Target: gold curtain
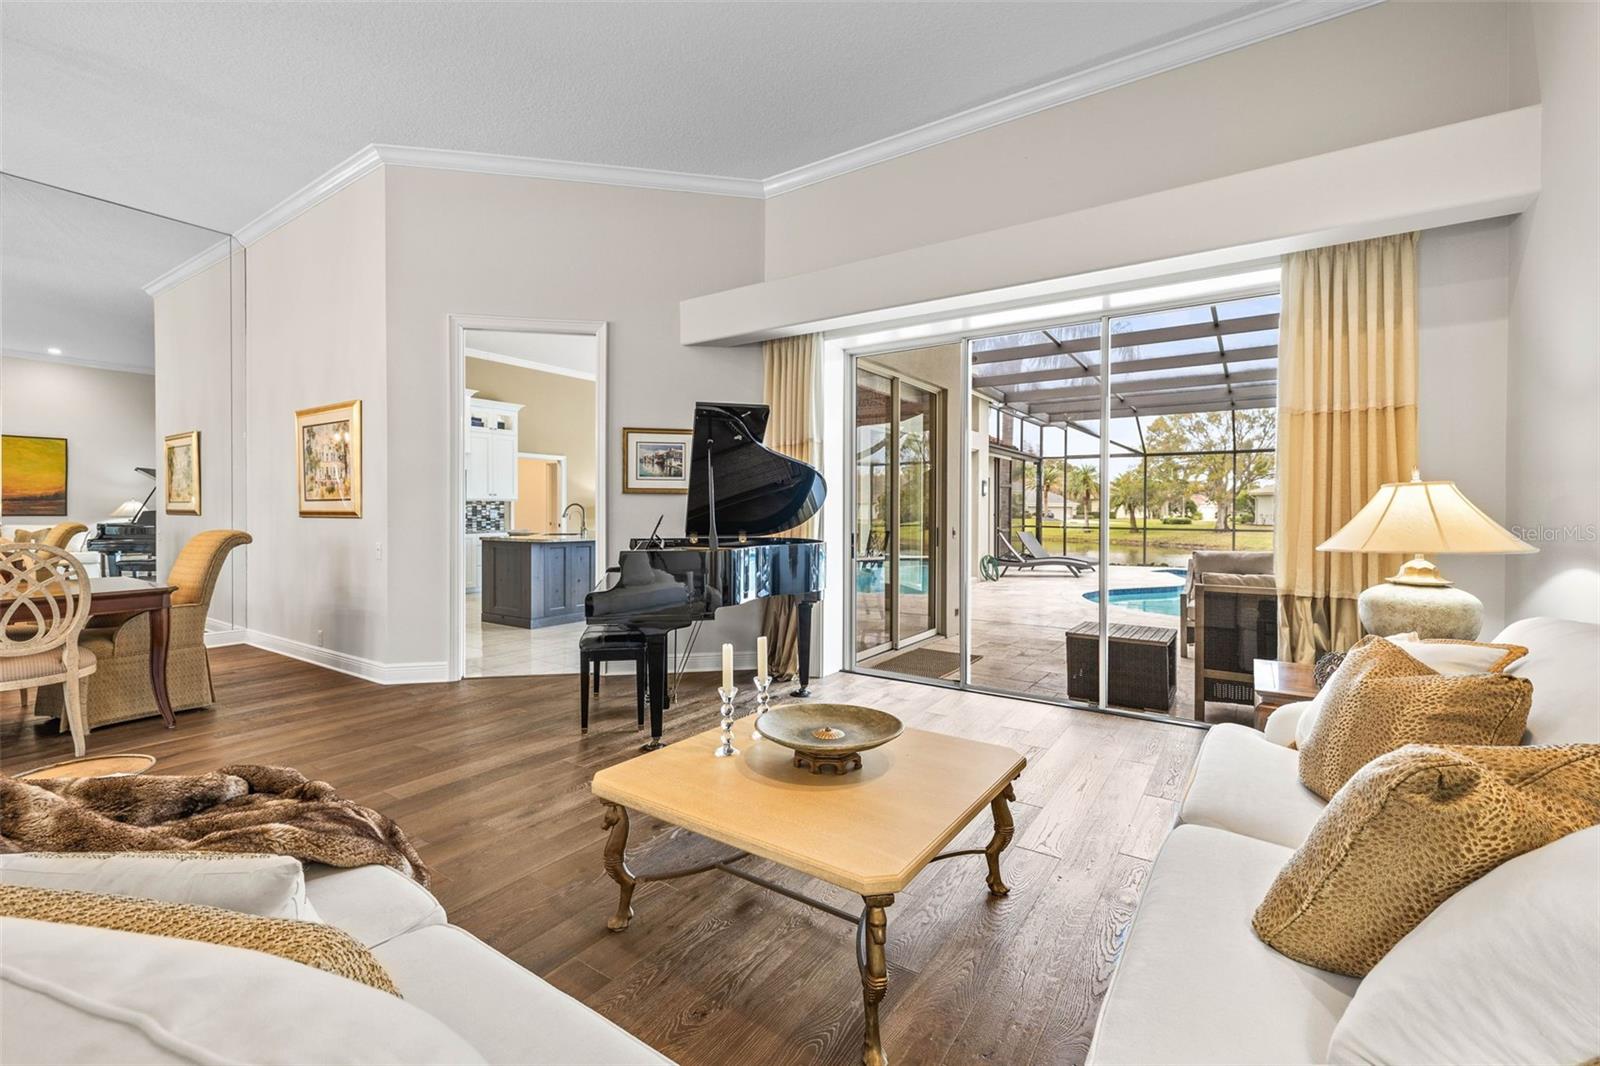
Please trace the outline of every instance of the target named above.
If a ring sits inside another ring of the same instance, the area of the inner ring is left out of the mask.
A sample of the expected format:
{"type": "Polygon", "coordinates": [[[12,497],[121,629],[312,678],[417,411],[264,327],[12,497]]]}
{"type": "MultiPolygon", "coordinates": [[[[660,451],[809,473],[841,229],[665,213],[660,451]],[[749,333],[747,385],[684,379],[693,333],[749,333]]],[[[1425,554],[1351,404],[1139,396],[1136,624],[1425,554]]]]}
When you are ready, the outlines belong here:
{"type": "Polygon", "coordinates": [[[1296,253],[1283,259],[1279,353],[1277,477],[1279,511],[1274,560],[1279,583],[1279,658],[1308,662],[1324,651],[1343,651],[1361,637],[1355,597],[1399,567],[1399,557],[1315,552],[1315,548],[1363,507],[1383,483],[1408,479],[1416,463],[1417,336],[1416,305],[1418,234],[1413,233],[1296,253]]]}
{"type": "MultiPolygon", "coordinates": [[[[765,371],[763,401],[771,408],[765,442],[768,447],[812,466],[820,466],[821,454],[819,402],[821,362],[821,337],[817,333],[768,341],[762,345],[765,371]]],[[[798,626],[793,597],[779,596],[765,601],[763,631],[768,639],[768,666],[773,676],[789,677],[798,671],[798,626]]],[[[815,537],[819,519],[815,516],[791,532],[796,537],[815,537]]]]}

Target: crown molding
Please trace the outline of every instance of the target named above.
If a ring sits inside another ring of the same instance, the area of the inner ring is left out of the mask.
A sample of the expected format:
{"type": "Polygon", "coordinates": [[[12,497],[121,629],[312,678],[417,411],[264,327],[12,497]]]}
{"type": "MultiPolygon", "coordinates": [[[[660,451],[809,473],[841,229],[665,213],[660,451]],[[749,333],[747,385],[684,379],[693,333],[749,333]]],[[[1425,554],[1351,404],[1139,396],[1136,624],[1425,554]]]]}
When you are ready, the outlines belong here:
{"type": "Polygon", "coordinates": [[[882,139],[767,178],[762,184],[766,198],[774,197],[1058,106],[1376,5],[1383,0],[1281,0],[1277,4],[1196,33],[1122,57],[882,139]]]}
{"type": "Polygon", "coordinates": [[[152,297],[176,285],[213,265],[226,259],[233,245],[233,237],[223,238],[190,258],[185,260],[163,274],[142,286],[143,292],[152,297]]]}
{"type": "Polygon", "coordinates": [[[594,382],[597,378],[596,372],[580,370],[547,363],[529,358],[507,355],[468,347],[463,349],[463,354],[468,358],[512,366],[528,370],[594,382]]]}
{"type": "Polygon", "coordinates": [[[62,354],[58,356],[16,349],[5,349],[2,356],[7,359],[20,359],[58,365],[67,365],[80,368],[145,375],[153,375],[155,371],[153,366],[141,366],[102,360],[91,359],[62,354]]]}
{"type": "Polygon", "coordinates": [[[369,145],[304,186],[244,225],[234,235],[240,244],[248,246],[345,187],[375,170],[382,164],[376,146],[369,145]]]}
{"type": "MultiPolygon", "coordinates": [[[[1384,0],[1283,0],[1214,27],[1159,45],[762,180],[476,152],[375,144],[365,147],[239,228],[233,238],[246,247],[379,167],[390,165],[756,199],[774,197],[985,129],[1375,5],[1384,0]]],[[[211,265],[227,253],[225,241],[220,247],[206,250],[143,287],[152,297],[211,265]]]]}
{"type": "Polygon", "coordinates": [[[757,199],[765,197],[764,184],[761,180],[576,162],[486,153],[375,144],[372,148],[384,164],[507,176],[534,178],[757,199]]]}

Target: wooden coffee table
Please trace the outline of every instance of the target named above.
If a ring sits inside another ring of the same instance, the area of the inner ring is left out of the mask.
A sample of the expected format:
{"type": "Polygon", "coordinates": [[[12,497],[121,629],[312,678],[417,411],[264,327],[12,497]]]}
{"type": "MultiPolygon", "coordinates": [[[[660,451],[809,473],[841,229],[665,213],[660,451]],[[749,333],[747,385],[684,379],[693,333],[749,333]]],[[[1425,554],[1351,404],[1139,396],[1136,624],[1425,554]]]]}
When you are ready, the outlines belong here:
{"type": "Polygon", "coordinates": [[[1254,662],[1253,681],[1255,693],[1255,728],[1263,731],[1267,719],[1274,710],[1285,704],[1313,699],[1318,692],[1314,677],[1314,664],[1257,658],[1254,662]]]}
{"type": "Polygon", "coordinates": [[[791,751],[752,736],[753,716],[734,724],[735,758],[713,758],[721,734],[717,728],[596,773],[591,788],[605,806],[604,826],[609,830],[604,856],[605,871],[621,887],[617,910],[607,923],[612,932],[626,930],[633,915],[631,900],[636,884],[718,870],[752,882],[847,921],[856,927],[857,960],[863,987],[865,1031],[862,1061],[867,1066],[884,1066],[888,1061],[881,1044],[877,1006],[887,990],[886,943],[887,908],[930,862],[963,855],[982,855],[987,859],[989,893],[1006,895],[998,859],[1014,834],[1008,801],[1015,799],[1012,786],[1027,761],[1010,748],[911,729],[886,746],[863,754],[863,769],[840,776],[814,774],[794,766],[791,751]],[[666,872],[634,873],[625,858],[630,811],[648,814],[729,847],[728,854],[666,872]],[[859,915],[811,898],[740,868],[736,863],[753,856],[769,860],[862,896],[863,908],[859,915]],[[994,834],[985,849],[942,850],[987,807],[993,816],[994,834]]]}

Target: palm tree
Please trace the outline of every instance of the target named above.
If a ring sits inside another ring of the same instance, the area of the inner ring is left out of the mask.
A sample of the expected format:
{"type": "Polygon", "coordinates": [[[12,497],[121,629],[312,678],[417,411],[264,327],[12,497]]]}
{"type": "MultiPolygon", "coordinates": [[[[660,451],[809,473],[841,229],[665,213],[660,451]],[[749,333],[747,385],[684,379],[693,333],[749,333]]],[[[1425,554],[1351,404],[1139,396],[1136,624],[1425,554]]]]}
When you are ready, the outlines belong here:
{"type": "Polygon", "coordinates": [[[1081,501],[1085,518],[1091,509],[1092,501],[1098,497],[1099,491],[1097,471],[1095,465],[1079,464],[1070,467],[1067,472],[1067,495],[1076,501],[1081,501]]]}

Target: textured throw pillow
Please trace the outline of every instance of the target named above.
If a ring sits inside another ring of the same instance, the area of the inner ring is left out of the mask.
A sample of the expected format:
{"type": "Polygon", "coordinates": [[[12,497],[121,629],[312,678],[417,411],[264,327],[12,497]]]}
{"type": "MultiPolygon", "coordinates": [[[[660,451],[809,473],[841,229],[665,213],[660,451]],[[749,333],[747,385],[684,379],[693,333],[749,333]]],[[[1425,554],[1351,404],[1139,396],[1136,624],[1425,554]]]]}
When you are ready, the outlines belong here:
{"type": "Polygon", "coordinates": [[[320,921],[306,897],[305,879],[300,861],[289,856],[197,852],[41,853],[0,854],[0,884],[137,897],[176,903],[189,903],[258,916],[320,921]]]}
{"type": "Polygon", "coordinates": [[[46,921],[165,936],[265,952],[350,979],[398,996],[398,990],[374,955],[345,931],[320,923],[246,915],[211,907],[82,892],[0,885],[0,916],[46,921]]]}
{"type": "Polygon", "coordinates": [[[1600,908],[1596,899],[1596,878],[1600,868],[1600,826],[1580,830],[1505,862],[1440,904],[1366,975],[1334,1029],[1326,1062],[1339,1063],[1574,1063],[1592,1061],[1600,1048],[1600,908]]]}
{"type": "Polygon", "coordinates": [[[1252,925],[1258,937],[1283,955],[1319,968],[1353,976],[1364,976],[1395,944],[1449,896],[1506,860],[1600,822],[1600,744],[1553,747],[1435,747],[1412,745],[1380,757],[1362,769],[1331,801],[1303,844],[1287,862],[1254,915],[1252,925]]]}
{"type": "Polygon", "coordinates": [[[1532,699],[1532,682],[1502,674],[1442,675],[1383,638],[1369,636],[1354,646],[1317,698],[1318,712],[1305,737],[1298,737],[1300,782],[1323,799],[1330,799],[1360,768],[1378,756],[1412,743],[1443,745],[1514,745],[1520,741],[1532,699]]]}

